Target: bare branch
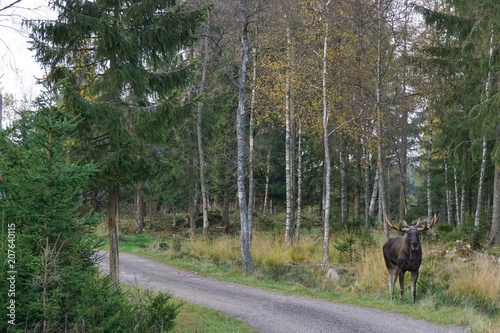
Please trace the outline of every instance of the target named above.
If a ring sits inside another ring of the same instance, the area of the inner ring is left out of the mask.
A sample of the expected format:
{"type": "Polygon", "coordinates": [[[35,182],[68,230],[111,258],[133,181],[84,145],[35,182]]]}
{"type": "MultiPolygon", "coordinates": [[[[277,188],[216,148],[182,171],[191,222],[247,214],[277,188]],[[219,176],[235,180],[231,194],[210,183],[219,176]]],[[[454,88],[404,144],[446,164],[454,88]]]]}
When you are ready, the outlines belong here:
{"type": "Polygon", "coordinates": [[[23,0],[17,0],[15,1],[10,4],[9,4],[2,8],[0,8],[0,12],[1,12],[14,6],[22,1],[23,0]]]}

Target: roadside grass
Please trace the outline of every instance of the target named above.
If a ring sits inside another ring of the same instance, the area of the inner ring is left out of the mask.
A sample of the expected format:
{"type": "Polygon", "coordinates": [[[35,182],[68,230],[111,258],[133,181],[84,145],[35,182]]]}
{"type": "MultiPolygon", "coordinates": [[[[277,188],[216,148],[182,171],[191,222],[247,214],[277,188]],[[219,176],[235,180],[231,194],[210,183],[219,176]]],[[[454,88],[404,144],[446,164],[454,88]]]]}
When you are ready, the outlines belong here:
{"type": "Polygon", "coordinates": [[[176,320],[176,324],[172,332],[175,333],[192,333],[196,332],[213,333],[229,332],[234,333],[257,333],[243,322],[216,311],[197,305],[188,303],[184,303],[176,320]]]}
{"type": "MultiPolygon", "coordinates": [[[[245,323],[241,321],[217,311],[198,305],[184,302],[184,301],[172,298],[172,301],[181,304],[178,314],[175,320],[175,325],[171,333],[193,333],[197,332],[210,333],[219,333],[223,332],[240,333],[256,333],[256,331],[251,328],[245,323]]],[[[121,287],[135,298],[140,298],[140,292],[136,287],[124,284],[121,287]]]]}
{"type": "MultiPolygon", "coordinates": [[[[274,229],[254,232],[252,243],[252,258],[256,269],[252,274],[241,271],[241,255],[238,235],[214,235],[206,242],[200,237],[189,239],[173,236],[164,232],[120,235],[120,250],[142,256],[211,277],[254,286],[261,288],[384,310],[445,325],[461,325],[476,333],[500,333],[500,264],[490,256],[479,253],[466,262],[453,258],[446,258],[444,254],[449,244],[426,236],[422,237],[424,256],[417,288],[417,303],[412,306],[408,290],[403,297],[399,297],[399,287],[396,288],[396,299],[392,302],[388,301],[387,273],[385,268],[381,249],[384,241],[383,232],[374,230],[368,232],[361,229],[337,229],[330,240],[330,267],[336,270],[340,277],[336,282],[329,279],[319,265],[322,259],[323,247],[322,234],[316,230],[305,231],[299,243],[285,249],[283,236],[274,229]],[[154,241],[167,243],[167,249],[150,249],[154,241]]],[[[409,285],[410,277],[408,272],[405,281],[409,285]]],[[[210,332],[205,329],[197,331],[210,332]]]]}

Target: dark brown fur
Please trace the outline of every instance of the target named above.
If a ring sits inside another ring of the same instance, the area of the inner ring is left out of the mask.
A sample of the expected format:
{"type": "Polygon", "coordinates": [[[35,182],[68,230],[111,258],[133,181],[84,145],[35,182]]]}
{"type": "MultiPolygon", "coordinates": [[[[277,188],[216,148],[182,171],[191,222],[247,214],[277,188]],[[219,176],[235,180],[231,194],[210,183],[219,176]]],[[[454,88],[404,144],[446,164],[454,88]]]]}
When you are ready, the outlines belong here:
{"type": "Polygon", "coordinates": [[[412,303],[414,303],[416,298],[416,286],[419,274],[419,269],[422,262],[422,250],[419,237],[419,231],[429,230],[437,221],[436,215],[430,225],[426,225],[422,227],[420,222],[415,226],[408,226],[404,220],[401,227],[395,227],[390,221],[386,219],[386,223],[392,228],[396,230],[405,232],[405,235],[391,238],[383,245],[383,253],[385,262],[389,275],[389,281],[390,299],[393,300],[394,296],[394,287],[397,279],[399,278],[401,293],[403,296],[405,287],[404,280],[404,276],[407,271],[411,272],[411,291],[412,303]]]}

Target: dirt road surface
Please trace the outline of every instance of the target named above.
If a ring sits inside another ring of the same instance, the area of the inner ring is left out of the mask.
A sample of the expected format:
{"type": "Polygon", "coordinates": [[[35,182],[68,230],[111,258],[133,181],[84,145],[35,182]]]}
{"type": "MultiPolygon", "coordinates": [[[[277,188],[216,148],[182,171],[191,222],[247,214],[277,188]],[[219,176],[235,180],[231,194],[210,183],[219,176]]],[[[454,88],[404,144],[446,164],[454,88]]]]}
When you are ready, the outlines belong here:
{"type": "MultiPolygon", "coordinates": [[[[129,254],[120,253],[120,281],[127,284],[136,285],[140,288],[156,291],[169,292],[176,298],[220,311],[243,321],[259,332],[266,333],[352,333],[356,332],[363,333],[430,333],[437,332],[444,333],[467,332],[466,328],[453,326],[442,326],[375,309],[365,308],[269,291],[210,278],[188,272],[145,258],[129,254]]],[[[100,266],[103,273],[109,272],[109,260],[106,252],[100,252],[104,256],[100,266]]]]}

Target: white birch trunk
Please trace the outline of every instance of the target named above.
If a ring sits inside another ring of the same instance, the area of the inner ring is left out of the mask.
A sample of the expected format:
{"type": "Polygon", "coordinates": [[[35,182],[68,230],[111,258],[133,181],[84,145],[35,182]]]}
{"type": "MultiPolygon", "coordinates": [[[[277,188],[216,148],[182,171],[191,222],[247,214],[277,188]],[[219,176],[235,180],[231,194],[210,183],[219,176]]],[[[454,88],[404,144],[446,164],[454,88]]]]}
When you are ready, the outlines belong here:
{"type": "MultiPolygon", "coordinates": [[[[205,166],[203,142],[202,131],[203,100],[199,100],[197,107],[197,135],[199,158],[199,166],[200,186],[202,197],[203,228],[203,237],[206,241],[209,236],[208,204],[208,198],[205,177],[205,166]]],[[[205,30],[205,37],[203,41],[203,50],[204,54],[202,66],[202,73],[199,91],[200,96],[204,93],[204,89],[206,78],[206,70],[208,58],[208,42],[209,20],[209,16],[208,14],[205,30]]]]}
{"type": "Polygon", "coordinates": [[[302,207],[301,209],[302,201],[302,131],[301,122],[299,118],[298,125],[298,148],[297,155],[298,153],[297,170],[297,213],[296,228],[295,237],[297,246],[300,240],[300,235],[302,212],[302,207]]]}
{"type": "Polygon", "coordinates": [[[248,211],[245,184],[245,162],[246,158],[245,147],[246,143],[245,136],[246,114],[246,91],[247,69],[249,58],[249,54],[250,44],[248,34],[248,19],[250,15],[248,7],[247,0],[240,0],[242,17],[241,54],[241,61],[240,76],[238,86],[237,134],[237,177],[238,199],[240,214],[240,220],[241,226],[240,235],[240,239],[242,258],[242,265],[244,270],[249,271],[253,271],[254,267],[252,261],[250,248],[251,244],[251,232],[249,228],[248,217],[248,211]]]}
{"type": "Polygon", "coordinates": [[[370,199],[369,195],[370,189],[369,183],[370,179],[370,155],[368,152],[368,150],[366,146],[365,161],[365,187],[364,191],[365,193],[365,227],[368,228],[370,227],[370,199]]]}
{"type": "Polygon", "coordinates": [[[271,213],[271,208],[267,209],[267,208],[269,204],[269,188],[270,176],[269,178],[271,166],[270,163],[270,150],[268,150],[266,160],[266,166],[265,185],[265,190],[263,208],[263,212],[266,213],[266,212],[271,213]]]}
{"type": "Polygon", "coordinates": [[[339,155],[340,163],[340,183],[341,205],[341,222],[343,223],[346,221],[348,212],[347,205],[347,190],[346,169],[345,144],[341,138],[340,147],[340,151],[339,155]]]}
{"type": "MultiPolygon", "coordinates": [[[[376,101],[377,123],[377,132],[378,138],[377,142],[378,158],[377,164],[379,175],[379,194],[381,211],[378,213],[381,214],[381,219],[388,215],[388,210],[386,204],[386,198],[384,176],[384,170],[382,142],[383,133],[382,132],[382,118],[381,101],[382,87],[381,58],[382,20],[380,0],[378,0],[377,3],[378,34],[377,43],[377,53],[376,76],[376,101]]],[[[387,238],[388,240],[390,231],[389,226],[384,222],[386,240],[387,238]]]]}
{"type": "Polygon", "coordinates": [[[452,198],[452,191],[450,188],[448,178],[448,163],[446,154],[445,153],[444,160],[444,164],[445,172],[444,176],[445,186],[445,191],[447,210],[447,215],[448,223],[453,226],[453,212],[452,207],[453,209],[452,198]]]}
{"type": "Polygon", "coordinates": [[[370,201],[369,208],[368,212],[369,216],[373,216],[375,209],[375,207],[378,201],[377,201],[379,189],[379,176],[380,172],[378,167],[377,165],[373,189],[370,201]]]}
{"type": "Polygon", "coordinates": [[[286,157],[286,164],[285,168],[286,172],[286,211],[285,234],[285,247],[287,248],[292,244],[293,222],[293,188],[292,184],[293,180],[292,175],[292,170],[293,166],[292,155],[291,135],[292,131],[291,90],[290,84],[291,67],[291,38],[289,25],[286,29],[287,39],[287,54],[286,83],[285,117],[286,129],[285,141],[286,157]]]}
{"type": "Polygon", "coordinates": [[[454,182],[455,200],[455,208],[456,212],[455,217],[456,224],[459,225],[461,224],[461,219],[460,215],[461,213],[459,201],[458,182],[457,176],[457,172],[455,166],[453,169],[454,182]]]}
{"type": "Polygon", "coordinates": [[[480,175],[478,187],[477,202],[475,215],[474,220],[474,226],[475,230],[479,230],[480,224],[480,220],[483,202],[482,196],[483,192],[484,178],[486,168],[487,150],[487,141],[485,136],[483,136],[482,145],[482,157],[481,162],[480,175]]]}
{"type": "MultiPolygon", "coordinates": [[[[323,198],[324,196],[323,223],[324,227],[323,248],[323,255],[322,266],[324,270],[328,270],[329,260],[329,247],[330,227],[329,214],[330,216],[331,190],[331,170],[329,140],[329,110],[327,96],[327,61],[328,39],[328,33],[329,27],[328,22],[325,22],[323,53],[322,61],[323,67],[322,77],[323,109],[323,129],[324,151],[324,186],[325,188],[323,198]]],[[[325,4],[325,10],[328,5],[330,1],[325,4]]]]}
{"type": "MultiPolygon", "coordinates": [[[[480,224],[480,218],[482,209],[483,201],[482,196],[484,180],[485,171],[486,167],[487,151],[487,141],[486,136],[483,135],[482,150],[482,156],[480,173],[480,177],[478,187],[477,203],[474,221],[474,226],[475,230],[479,230],[480,224]]],[[[488,69],[487,78],[485,84],[485,100],[488,101],[490,97],[491,77],[491,69],[493,50],[493,42],[494,34],[492,30],[490,37],[490,42],[488,64],[488,69]]]]}
{"type": "Polygon", "coordinates": [[[464,224],[465,222],[465,187],[466,186],[462,185],[461,193],[461,197],[460,212],[461,210],[460,217],[460,224],[464,224]]]}
{"type": "MultiPolygon", "coordinates": [[[[248,160],[249,164],[248,171],[248,182],[249,186],[248,203],[248,221],[250,233],[250,239],[252,238],[251,235],[253,228],[253,216],[255,197],[254,190],[255,186],[254,181],[254,129],[255,125],[254,114],[256,99],[256,91],[257,61],[257,50],[255,46],[252,51],[253,59],[252,77],[251,96],[250,110],[249,129],[249,151],[248,160]]],[[[258,32],[256,28],[255,43],[257,43],[258,32]]]]}

